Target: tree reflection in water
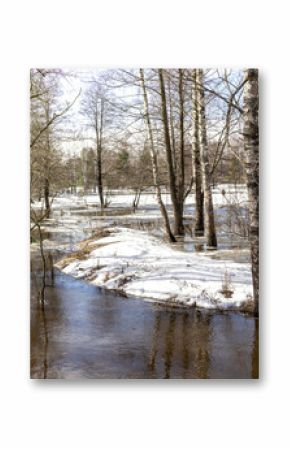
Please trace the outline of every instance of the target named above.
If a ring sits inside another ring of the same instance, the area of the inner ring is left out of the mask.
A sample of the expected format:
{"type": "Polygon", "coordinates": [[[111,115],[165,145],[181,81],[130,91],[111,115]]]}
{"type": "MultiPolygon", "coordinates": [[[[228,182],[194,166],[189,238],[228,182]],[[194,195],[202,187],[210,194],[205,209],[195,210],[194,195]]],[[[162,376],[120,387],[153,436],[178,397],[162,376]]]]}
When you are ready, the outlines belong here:
{"type": "Polygon", "coordinates": [[[149,368],[150,370],[154,375],[155,371],[156,358],[158,350],[158,344],[159,336],[161,321],[161,312],[157,310],[155,317],[154,327],[153,331],[152,346],[151,355],[150,353],[149,368]]]}
{"type": "Polygon", "coordinates": [[[109,292],[104,292],[81,281],[74,280],[57,272],[54,279],[47,273],[45,283],[39,260],[38,271],[32,266],[32,310],[31,333],[31,377],[36,378],[96,378],[100,377],[117,378],[121,377],[146,378],[201,378],[258,378],[258,321],[252,317],[233,313],[218,313],[211,311],[192,309],[174,309],[146,302],[119,297],[109,292]]]}
{"type": "Polygon", "coordinates": [[[165,336],[165,371],[164,378],[168,379],[169,377],[170,379],[170,374],[172,363],[172,358],[175,346],[175,331],[176,317],[176,313],[172,311],[169,315],[169,321],[167,330],[165,336]]]}
{"type": "Polygon", "coordinates": [[[258,379],[259,377],[259,319],[255,317],[255,323],[254,328],[253,339],[252,360],[252,378],[254,379],[258,379]]]}
{"type": "Polygon", "coordinates": [[[185,378],[189,368],[189,363],[190,359],[189,355],[188,338],[188,334],[189,334],[188,330],[189,316],[188,312],[183,313],[182,326],[182,336],[183,356],[183,377],[185,378]]]}
{"type": "Polygon", "coordinates": [[[209,347],[211,328],[211,318],[210,314],[203,314],[198,311],[195,315],[195,320],[193,324],[196,328],[196,330],[194,333],[194,339],[193,343],[195,347],[194,368],[194,377],[197,378],[204,379],[208,378],[208,372],[210,363],[209,350],[208,345],[209,347]]]}
{"type": "Polygon", "coordinates": [[[48,333],[46,316],[45,309],[45,284],[41,289],[39,295],[39,307],[40,309],[43,326],[43,378],[45,379],[47,378],[48,370],[48,333]]]}
{"type": "Polygon", "coordinates": [[[206,313],[204,314],[196,310],[187,311],[185,310],[158,310],[155,315],[152,333],[151,350],[149,354],[149,359],[148,366],[152,377],[165,378],[208,378],[210,363],[209,346],[212,332],[211,327],[211,315],[206,313]]]}

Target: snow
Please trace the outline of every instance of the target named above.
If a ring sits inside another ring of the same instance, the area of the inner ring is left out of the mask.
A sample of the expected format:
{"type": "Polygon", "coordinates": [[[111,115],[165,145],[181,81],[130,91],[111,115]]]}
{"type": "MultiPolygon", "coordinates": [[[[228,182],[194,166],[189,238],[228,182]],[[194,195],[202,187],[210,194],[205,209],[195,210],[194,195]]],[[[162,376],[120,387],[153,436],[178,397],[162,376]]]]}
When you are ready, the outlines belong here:
{"type": "MultiPolygon", "coordinates": [[[[83,278],[89,282],[104,288],[117,290],[127,295],[174,305],[193,306],[222,309],[242,309],[251,302],[252,292],[252,284],[250,264],[234,262],[230,257],[237,259],[235,250],[223,252],[223,244],[224,228],[219,227],[219,250],[203,252],[188,252],[183,244],[167,244],[162,241],[160,214],[154,193],[149,191],[142,193],[139,207],[134,214],[131,209],[134,193],[128,190],[112,191],[109,198],[110,205],[103,216],[99,214],[99,199],[97,194],[57,196],[52,202],[53,217],[44,221],[42,225],[43,230],[55,235],[44,241],[45,248],[57,248],[65,252],[78,251],[77,255],[72,255],[57,264],[64,272],[77,278],[83,278]],[[223,279],[226,272],[230,273],[233,293],[231,298],[225,298],[221,292],[223,279]],[[93,233],[104,229],[110,232],[104,238],[92,238],[88,243],[87,250],[82,254],[82,243],[78,246],[76,242],[93,235],[93,233]],[[143,232],[145,223],[154,223],[153,228],[145,226],[147,232],[143,232]],[[149,228],[154,236],[148,233],[149,228]],[[128,228],[137,227],[137,230],[128,228]]],[[[246,206],[248,198],[245,185],[220,184],[213,189],[213,199],[217,222],[223,223],[228,207],[232,205],[246,206]]],[[[183,217],[191,222],[195,207],[193,194],[187,197],[183,217]]],[[[163,199],[171,219],[172,213],[170,195],[163,193],[163,199]]],[[[43,208],[42,202],[34,202],[32,208],[39,209],[43,208]]],[[[238,257],[239,262],[248,258],[238,257]]]]}
{"type": "MultiPolygon", "coordinates": [[[[213,188],[213,200],[214,206],[223,206],[231,204],[246,204],[247,200],[247,190],[245,185],[239,184],[235,186],[230,184],[219,184],[213,188]]],[[[89,207],[99,205],[99,196],[95,194],[80,195],[71,195],[57,196],[52,203],[52,209],[58,209],[76,207],[89,207]]],[[[110,203],[110,207],[123,208],[131,208],[135,194],[128,190],[118,191],[113,191],[108,196],[110,203]]],[[[140,197],[139,208],[152,209],[159,215],[159,211],[155,194],[150,192],[143,192],[140,197]]],[[[169,193],[163,193],[162,195],[164,203],[168,206],[171,205],[171,201],[169,193]]],[[[185,205],[188,206],[193,204],[193,195],[191,194],[186,198],[185,205]]],[[[43,202],[33,202],[33,209],[39,209],[43,208],[43,202]]]]}
{"type": "Polygon", "coordinates": [[[252,282],[250,264],[234,262],[230,260],[225,261],[211,258],[212,253],[188,253],[177,249],[172,245],[164,243],[159,239],[144,232],[121,227],[115,227],[105,230],[110,234],[101,238],[89,241],[88,245],[92,245],[92,251],[87,253],[80,259],[70,259],[61,261],[56,265],[66,273],[75,277],[87,279],[91,283],[98,286],[119,291],[127,295],[165,303],[172,305],[193,306],[220,309],[242,309],[252,298],[252,282]],[[231,277],[231,284],[233,293],[231,298],[225,298],[221,292],[222,282],[226,271],[231,277]]]}

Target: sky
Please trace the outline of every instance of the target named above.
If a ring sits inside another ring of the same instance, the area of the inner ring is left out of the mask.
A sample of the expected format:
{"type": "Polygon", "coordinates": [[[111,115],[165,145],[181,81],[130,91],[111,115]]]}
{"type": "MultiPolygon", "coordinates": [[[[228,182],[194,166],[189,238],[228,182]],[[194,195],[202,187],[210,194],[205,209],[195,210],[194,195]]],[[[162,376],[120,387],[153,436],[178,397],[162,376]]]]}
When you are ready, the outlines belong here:
{"type": "MultiPolygon", "coordinates": [[[[60,88],[62,92],[59,98],[59,102],[63,104],[67,102],[72,102],[77,95],[81,92],[79,97],[67,115],[66,120],[66,127],[61,122],[60,127],[65,131],[64,133],[67,137],[67,141],[62,141],[60,144],[62,150],[67,154],[77,154],[86,146],[93,146],[95,143],[95,133],[93,129],[89,129],[86,118],[81,114],[82,104],[87,90],[94,82],[94,80],[98,80],[109,70],[98,68],[99,69],[84,68],[82,69],[64,70],[68,75],[60,79],[60,88]]],[[[114,94],[118,97],[118,101],[126,102],[126,98],[139,95],[136,87],[132,86],[121,86],[119,85],[113,89],[114,94]]],[[[109,71],[114,71],[118,69],[112,69],[109,71]]]]}
{"type": "MultiPolygon", "coordinates": [[[[95,80],[100,80],[108,73],[111,75],[117,72],[118,69],[92,68],[68,69],[62,69],[68,75],[60,79],[60,89],[62,93],[59,98],[60,103],[72,102],[75,97],[81,92],[78,98],[66,117],[65,123],[59,125],[62,130],[62,134],[65,136],[59,144],[62,150],[69,155],[78,154],[85,146],[95,146],[95,133],[93,129],[88,128],[88,123],[86,117],[81,114],[82,105],[87,89],[92,85],[95,80]]],[[[126,106],[134,96],[137,99],[141,92],[138,87],[131,85],[123,86],[121,81],[109,81],[113,92],[119,103],[120,101],[126,106]]],[[[123,116],[123,129],[116,130],[116,136],[121,137],[125,135],[129,140],[131,131],[131,139],[138,139],[138,133],[136,133],[143,125],[143,121],[136,121],[123,116]]],[[[216,134],[216,130],[225,124],[220,119],[220,114],[223,113],[220,106],[224,108],[225,104],[221,101],[215,98],[215,106],[212,102],[212,108],[215,108],[212,122],[214,129],[213,133],[216,134]]],[[[229,81],[236,84],[241,78],[241,70],[235,70],[229,73],[229,81]]],[[[224,89],[223,86],[217,88],[216,84],[217,72],[213,68],[209,73],[209,77],[213,86],[218,89],[224,89]]],[[[209,126],[209,135],[212,132],[209,126]]]]}

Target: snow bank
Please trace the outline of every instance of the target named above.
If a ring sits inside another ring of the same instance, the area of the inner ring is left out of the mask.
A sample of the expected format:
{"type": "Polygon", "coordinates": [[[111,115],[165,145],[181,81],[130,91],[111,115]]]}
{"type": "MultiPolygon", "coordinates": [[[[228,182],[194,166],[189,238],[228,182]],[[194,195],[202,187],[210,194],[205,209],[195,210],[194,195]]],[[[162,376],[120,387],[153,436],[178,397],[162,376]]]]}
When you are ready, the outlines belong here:
{"type": "Polygon", "coordinates": [[[129,296],[133,296],[170,304],[222,309],[244,309],[251,304],[252,290],[252,283],[250,265],[213,259],[210,257],[210,253],[187,253],[176,249],[171,245],[163,243],[157,238],[150,236],[145,232],[122,228],[108,228],[106,236],[87,241],[85,253],[78,253],[62,260],[56,265],[66,273],[77,278],[83,278],[96,285],[109,289],[115,289],[129,296]],[[233,294],[231,298],[226,298],[221,292],[223,279],[226,271],[230,274],[233,294]]]}

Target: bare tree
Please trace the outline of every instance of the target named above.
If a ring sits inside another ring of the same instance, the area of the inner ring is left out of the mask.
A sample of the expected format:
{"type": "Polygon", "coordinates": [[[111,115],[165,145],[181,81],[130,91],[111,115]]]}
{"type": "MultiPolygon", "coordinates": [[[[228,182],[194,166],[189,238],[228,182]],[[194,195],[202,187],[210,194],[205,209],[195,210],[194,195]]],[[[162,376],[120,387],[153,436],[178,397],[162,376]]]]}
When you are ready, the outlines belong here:
{"type": "Polygon", "coordinates": [[[246,158],[246,170],[247,184],[249,203],[249,237],[251,248],[252,270],[255,307],[255,313],[258,314],[259,310],[259,135],[258,120],[259,104],[258,81],[258,69],[249,69],[245,70],[244,107],[244,142],[246,158]]]}
{"type": "Polygon", "coordinates": [[[101,208],[105,208],[103,181],[103,158],[104,140],[105,120],[107,101],[104,89],[97,82],[93,82],[89,89],[87,90],[85,98],[83,102],[83,115],[87,117],[89,127],[93,129],[95,134],[96,150],[96,157],[95,161],[96,167],[96,181],[101,208]]]}
{"type": "Polygon", "coordinates": [[[81,94],[81,89],[72,101],[66,103],[66,105],[60,110],[54,111],[44,122],[39,120],[40,115],[34,113],[40,108],[35,104],[39,101],[43,103],[47,102],[47,98],[53,94],[56,94],[56,90],[58,82],[57,77],[61,76],[61,72],[52,72],[54,76],[52,80],[50,77],[51,71],[43,71],[40,69],[33,69],[30,73],[30,90],[31,112],[31,123],[30,144],[30,148],[33,148],[41,137],[54,123],[59,121],[74,105],[81,94]]]}
{"type": "Polygon", "coordinates": [[[205,95],[203,87],[204,80],[203,79],[204,75],[202,69],[198,69],[196,73],[196,81],[199,86],[198,91],[198,117],[199,137],[201,161],[202,173],[202,180],[204,195],[204,215],[205,235],[207,247],[217,247],[217,241],[215,227],[214,214],[210,179],[208,149],[207,133],[205,111],[205,95]]]}
{"type": "Polygon", "coordinates": [[[155,151],[153,135],[150,117],[149,112],[148,99],[145,82],[144,75],[144,70],[140,68],[140,77],[144,100],[144,116],[148,131],[150,147],[150,153],[151,157],[153,178],[156,192],[157,199],[163,219],[164,219],[165,229],[168,237],[171,242],[175,242],[176,240],[171,230],[168,216],[167,211],[164,204],[162,200],[161,189],[159,184],[158,173],[158,168],[156,151],[155,151]]]}
{"type": "MultiPolygon", "coordinates": [[[[183,153],[184,146],[183,135],[183,123],[182,121],[180,140],[180,157],[178,169],[178,177],[173,164],[173,154],[170,137],[170,133],[167,109],[167,104],[164,79],[163,73],[163,69],[158,69],[161,99],[161,112],[164,135],[164,139],[166,154],[168,168],[169,184],[174,216],[174,235],[180,235],[184,234],[183,217],[184,191],[183,192],[184,184],[184,176],[183,153]],[[179,183],[177,182],[179,177],[179,183]]],[[[179,94],[181,94],[180,100],[180,104],[183,108],[183,95],[182,91],[183,87],[182,82],[182,72],[180,73],[179,94]]],[[[181,112],[180,121],[183,120],[183,112],[181,112]]]]}
{"type": "Polygon", "coordinates": [[[31,195],[32,197],[37,189],[39,200],[43,193],[45,204],[45,208],[48,216],[50,209],[50,204],[51,188],[52,184],[60,186],[65,165],[62,161],[62,153],[57,148],[57,142],[58,138],[56,129],[65,119],[68,112],[76,102],[80,94],[80,90],[73,100],[65,103],[59,101],[59,79],[63,76],[61,72],[57,71],[40,69],[32,69],[30,76],[31,116],[31,134],[30,146],[31,178],[31,195]]]}
{"type": "Polygon", "coordinates": [[[102,209],[104,206],[103,185],[102,172],[102,161],[103,139],[104,117],[104,108],[105,102],[104,98],[100,98],[100,100],[96,99],[96,105],[95,128],[96,133],[97,151],[96,163],[97,173],[97,184],[100,201],[101,207],[102,209]]]}
{"type": "Polygon", "coordinates": [[[201,170],[200,151],[199,128],[199,120],[198,97],[197,75],[197,71],[195,68],[192,72],[192,77],[193,81],[192,86],[192,162],[193,168],[192,170],[194,179],[195,189],[195,235],[204,235],[204,224],[203,201],[202,179],[201,170]]]}
{"type": "Polygon", "coordinates": [[[178,69],[178,82],[179,104],[179,130],[180,134],[179,143],[180,143],[179,148],[179,159],[177,175],[178,179],[177,185],[178,187],[178,201],[180,209],[180,213],[182,220],[182,225],[180,228],[180,232],[182,233],[184,232],[183,227],[183,214],[184,194],[185,172],[184,149],[185,144],[184,129],[184,92],[183,69],[178,69]]]}

